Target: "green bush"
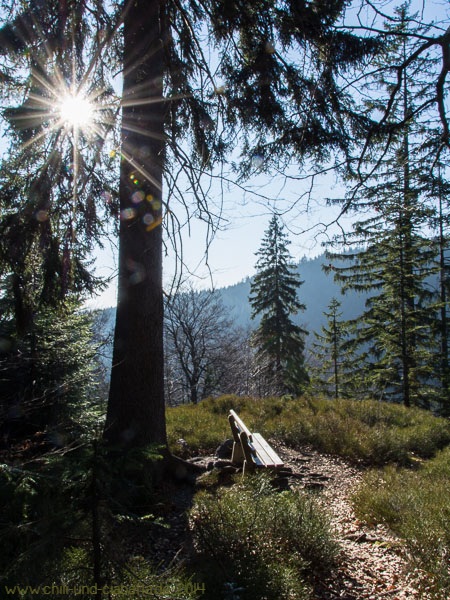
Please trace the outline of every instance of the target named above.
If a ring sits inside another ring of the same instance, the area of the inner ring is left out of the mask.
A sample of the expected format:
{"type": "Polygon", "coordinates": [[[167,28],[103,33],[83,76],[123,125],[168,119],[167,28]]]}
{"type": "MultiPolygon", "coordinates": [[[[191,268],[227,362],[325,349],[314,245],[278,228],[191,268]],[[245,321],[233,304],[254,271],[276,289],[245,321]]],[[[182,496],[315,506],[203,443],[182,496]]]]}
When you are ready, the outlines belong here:
{"type": "MultiPolygon", "coordinates": [[[[77,585],[93,586],[98,579],[107,582],[117,580],[118,564],[128,558],[122,546],[123,538],[115,539],[122,523],[131,522],[143,529],[146,523],[155,521],[155,517],[148,512],[154,498],[153,493],[152,466],[159,456],[155,448],[142,448],[114,453],[95,439],[70,450],[47,453],[25,465],[15,466],[0,463],[0,503],[3,507],[0,529],[2,552],[0,556],[0,595],[5,586],[12,588],[17,584],[23,588],[48,586],[58,581],[70,588],[69,581],[77,585]],[[78,540],[74,548],[71,540],[78,540]]],[[[41,597],[35,593],[27,591],[19,594],[22,598],[41,597]]]]}
{"type": "Polygon", "coordinates": [[[372,471],[367,474],[353,499],[356,512],[359,517],[371,523],[384,523],[404,539],[411,554],[418,566],[434,577],[436,598],[448,598],[450,594],[450,498],[448,492],[448,482],[450,478],[450,449],[448,448],[416,470],[396,469],[392,466],[380,471],[372,471]]]}
{"type": "MultiPolygon", "coordinates": [[[[110,600],[145,600],[159,598],[167,600],[193,600],[201,598],[203,594],[199,590],[202,584],[197,578],[188,576],[179,566],[163,571],[157,569],[141,556],[135,556],[123,565],[121,569],[116,569],[113,577],[104,582],[102,586],[102,598],[110,600]]],[[[90,560],[89,555],[78,548],[71,547],[67,549],[63,557],[59,579],[71,593],[64,593],[63,597],[69,600],[76,600],[82,597],[95,598],[95,593],[96,586],[87,584],[85,573],[90,568],[90,560]],[[84,588],[88,591],[83,594],[84,588]]]]}
{"type": "Polygon", "coordinates": [[[328,519],[311,495],[288,491],[279,493],[274,490],[266,474],[258,474],[228,489],[221,489],[216,495],[205,491],[197,494],[191,517],[192,530],[204,571],[211,577],[207,586],[214,598],[222,597],[226,585],[240,589],[239,598],[246,599],[263,598],[267,600],[302,600],[310,597],[310,578],[315,574],[329,570],[336,557],[337,547],[331,536],[328,519]]]}

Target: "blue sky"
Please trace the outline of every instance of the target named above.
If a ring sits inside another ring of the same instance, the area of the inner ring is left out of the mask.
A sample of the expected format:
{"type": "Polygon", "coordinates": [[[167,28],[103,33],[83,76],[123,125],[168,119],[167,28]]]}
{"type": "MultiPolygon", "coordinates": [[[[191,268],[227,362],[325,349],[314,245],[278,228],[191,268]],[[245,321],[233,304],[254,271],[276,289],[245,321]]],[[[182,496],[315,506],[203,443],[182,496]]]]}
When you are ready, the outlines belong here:
{"type": "MultiPolygon", "coordinates": [[[[300,184],[296,181],[285,182],[284,178],[276,178],[260,175],[256,180],[248,182],[248,187],[258,191],[258,198],[239,189],[232,189],[223,195],[224,213],[223,227],[215,235],[209,247],[207,261],[205,255],[207,232],[205,224],[193,218],[189,235],[184,235],[183,241],[184,273],[183,280],[187,279],[198,288],[225,287],[238,282],[254,273],[255,256],[274,209],[280,212],[288,211],[282,217],[288,231],[291,243],[290,252],[295,260],[299,260],[304,256],[313,257],[323,252],[322,242],[326,241],[336,230],[335,226],[325,227],[338,214],[338,210],[325,207],[325,198],[342,194],[342,188],[333,175],[329,175],[316,185],[308,199],[302,195],[309,191],[308,182],[300,184]],[[297,199],[298,203],[295,208],[287,210],[297,199]],[[262,199],[260,195],[265,195],[268,199],[262,199]]],[[[96,264],[99,274],[109,277],[115,275],[117,269],[115,248],[108,244],[104,251],[98,253],[96,264]]],[[[88,306],[96,308],[116,305],[116,288],[114,280],[105,292],[90,301],[88,306]]],[[[165,288],[169,290],[173,279],[175,257],[172,248],[168,244],[164,265],[165,288]]],[[[221,191],[217,189],[210,192],[215,194],[218,203],[221,191]]]]}

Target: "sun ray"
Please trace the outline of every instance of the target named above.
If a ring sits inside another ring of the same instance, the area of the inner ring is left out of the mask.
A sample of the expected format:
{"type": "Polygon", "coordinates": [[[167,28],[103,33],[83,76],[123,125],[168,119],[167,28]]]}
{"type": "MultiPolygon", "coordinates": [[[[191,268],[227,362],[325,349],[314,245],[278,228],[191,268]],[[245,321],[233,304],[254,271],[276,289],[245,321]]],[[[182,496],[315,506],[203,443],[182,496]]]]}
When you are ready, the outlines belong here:
{"type": "Polygon", "coordinates": [[[161,140],[165,140],[165,137],[159,134],[146,130],[141,127],[134,126],[128,122],[124,122],[122,126],[124,130],[128,131],[132,133],[137,133],[145,137],[147,137],[153,139],[161,140]]]}
{"type": "Polygon", "coordinates": [[[151,183],[160,191],[162,191],[161,185],[143,166],[136,162],[136,161],[130,154],[129,155],[123,147],[121,153],[124,159],[132,166],[134,170],[140,174],[147,180],[151,183]]]}

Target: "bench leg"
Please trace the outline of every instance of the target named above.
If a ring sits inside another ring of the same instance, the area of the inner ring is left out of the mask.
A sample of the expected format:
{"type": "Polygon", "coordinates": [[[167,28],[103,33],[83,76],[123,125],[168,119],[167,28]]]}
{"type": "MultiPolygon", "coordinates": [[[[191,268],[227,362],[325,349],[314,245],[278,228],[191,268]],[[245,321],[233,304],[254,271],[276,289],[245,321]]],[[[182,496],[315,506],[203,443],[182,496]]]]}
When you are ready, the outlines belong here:
{"type": "Polygon", "coordinates": [[[255,465],[253,459],[248,441],[248,436],[244,431],[239,434],[241,444],[241,448],[244,456],[243,469],[243,476],[247,472],[253,472],[255,469],[255,465]]]}
{"type": "Polygon", "coordinates": [[[244,456],[241,443],[239,442],[234,441],[233,444],[232,455],[231,459],[232,463],[238,464],[242,464],[244,461],[244,456]]]}

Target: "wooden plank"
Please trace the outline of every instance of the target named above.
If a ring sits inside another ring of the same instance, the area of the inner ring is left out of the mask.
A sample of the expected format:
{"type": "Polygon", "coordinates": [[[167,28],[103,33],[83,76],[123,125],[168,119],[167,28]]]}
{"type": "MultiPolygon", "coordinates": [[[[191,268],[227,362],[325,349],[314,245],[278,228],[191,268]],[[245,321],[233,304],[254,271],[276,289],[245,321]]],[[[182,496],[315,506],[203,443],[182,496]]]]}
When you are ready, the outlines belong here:
{"type": "Polygon", "coordinates": [[[268,465],[276,467],[280,467],[284,466],[284,462],[282,460],[275,451],[262,436],[258,433],[253,433],[253,444],[255,448],[260,454],[263,461],[268,465]]]}
{"type": "Polygon", "coordinates": [[[245,432],[250,440],[252,439],[252,434],[245,424],[240,418],[234,410],[230,410],[229,417],[233,419],[237,426],[240,430],[241,431],[245,432]]]}
{"type": "Polygon", "coordinates": [[[245,475],[246,471],[253,471],[256,466],[263,466],[258,464],[258,457],[254,454],[252,446],[245,431],[240,433],[240,438],[243,452],[245,459],[243,465],[243,472],[245,475]]]}
{"type": "Polygon", "coordinates": [[[253,470],[255,466],[279,468],[285,464],[264,438],[260,434],[251,432],[234,410],[230,410],[228,418],[232,431],[234,440],[233,449],[232,461],[238,463],[244,463],[244,470],[253,470]]]}

